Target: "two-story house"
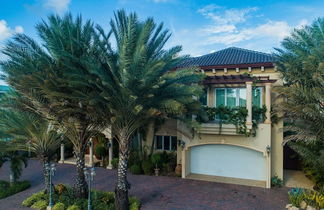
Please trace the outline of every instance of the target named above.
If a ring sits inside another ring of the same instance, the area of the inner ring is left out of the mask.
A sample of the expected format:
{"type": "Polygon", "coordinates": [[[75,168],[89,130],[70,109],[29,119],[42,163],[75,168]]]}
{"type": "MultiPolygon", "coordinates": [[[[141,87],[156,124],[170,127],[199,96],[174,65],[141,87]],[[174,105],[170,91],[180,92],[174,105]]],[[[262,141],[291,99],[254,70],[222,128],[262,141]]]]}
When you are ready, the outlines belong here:
{"type": "Polygon", "coordinates": [[[151,146],[153,139],[156,151],[176,151],[178,164],[182,164],[182,177],[187,178],[264,187],[270,188],[271,177],[276,175],[283,179],[283,150],[282,146],[283,136],[283,121],[271,122],[271,108],[274,103],[274,96],[273,87],[282,85],[282,80],[273,62],[273,58],[270,54],[232,47],[217,52],[189,59],[182,64],[179,68],[191,66],[197,66],[207,76],[203,82],[205,89],[205,95],[200,98],[201,102],[206,105],[206,109],[219,110],[214,119],[205,121],[197,129],[189,129],[182,123],[171,119],[157,129],[151,128],[147,134],[145,144],[151,146]],[[224,109],[231,112],[240,107],[246,110],[243,122],[239,126],[244,128],[239,133],[237,125],[224,121],[220,127],[220,110],[224,109]],[[253,110],[259,109],[264,111],[264,118],[255,122],[253,114],[260,114],[253,110]]]}

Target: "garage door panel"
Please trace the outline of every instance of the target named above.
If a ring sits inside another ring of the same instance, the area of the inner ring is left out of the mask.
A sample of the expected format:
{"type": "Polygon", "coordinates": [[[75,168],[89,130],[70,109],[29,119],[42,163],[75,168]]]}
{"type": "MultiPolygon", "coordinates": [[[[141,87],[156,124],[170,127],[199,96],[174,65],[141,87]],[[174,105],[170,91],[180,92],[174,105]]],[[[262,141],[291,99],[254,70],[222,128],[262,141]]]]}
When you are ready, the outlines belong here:
{"type": "Polygon", "coordinates": [[[266,180],[266,162],[265,158],[261,152],[256,151],[241,147],[229,145],[204,145],[200,146],[196,146],[191,148],[190,157],[190,172],[196,174],[203,174],[207,175],[228,177],[245,179],[262,180],[266,180]]]}

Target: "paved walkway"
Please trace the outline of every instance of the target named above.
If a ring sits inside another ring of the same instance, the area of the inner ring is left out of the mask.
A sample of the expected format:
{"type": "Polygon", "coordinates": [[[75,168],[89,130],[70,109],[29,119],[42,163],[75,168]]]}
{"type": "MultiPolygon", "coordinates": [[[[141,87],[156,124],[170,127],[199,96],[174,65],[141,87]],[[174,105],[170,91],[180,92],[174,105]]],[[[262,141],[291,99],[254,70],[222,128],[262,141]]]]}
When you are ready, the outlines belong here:
{"type": "MultiPolygon", "coordinates": [[[[174,210],[197,209],[243,210],[252,210],[256,209],[265,210],[282,210],[288,202],[287,197],[288,188],[268,189],[227,184],[208,182],[193,180],[183,179],[175,177],[159,177],[140,175],[129,175],[129,179],[131,185],[130,195],[135,195],[142,201],[142,209],[170,209],[174,210]]],[[[22,180],[30,180],[32,185],[30,189],[4,199],[0,200],[0,210],[6,210],[27,209],[20,205],[23,199],[35,192],[39,191],[42,187],[43,179],[41,171],[41,166],[36,160],[31,160],[28,167],[23,172],[22,180]]],[[[97,168],[94,184],[94,188],[100,190],[113,191],[114,185],[116,178],[116,171],[101,168],[97,168]]],[[[57,168],[56,174],[53,181],[56,184],[60,183],[73,184],[73,177],[75,173],[75,166],[66,164],[60,164],[57,168]]],[[[0,179],[8,179],[8,166],[6,165],[0,169],[0,179]]]]}
{"type": "Polygon", "coordinates": [[[302,171],[294,170],[284,170],[284,182],[286,187],[294,188],[298,188],[313,189],[314,183],[309,179],[308,179],[302,171]]]}

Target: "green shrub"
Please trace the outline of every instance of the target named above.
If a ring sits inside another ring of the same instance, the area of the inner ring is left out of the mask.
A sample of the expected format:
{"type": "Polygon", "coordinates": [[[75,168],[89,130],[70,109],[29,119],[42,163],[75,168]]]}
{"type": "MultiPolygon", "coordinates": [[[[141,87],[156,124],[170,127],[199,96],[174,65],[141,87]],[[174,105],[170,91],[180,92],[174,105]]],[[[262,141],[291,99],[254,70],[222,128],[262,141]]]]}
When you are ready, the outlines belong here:
{"type": "Polygon", "coordinates": [[[137,198],[133,197],[130,197],[129,201],[130,203],[130,210],[139,210],[140,208],[140,202],[137,198]]]}
{"type": "Polygon", "coordinates": [[[301,188],[293,188],[292,190],[288,192],[288,198],[291,204],[292,204],[297,207],[299,207],[300,203],[304,200],[305,200],[306,196],[305,190],[301,188]]]}
{"type": "Polygon", "coordinates": [[[276,175],[275,176],[271,178],[271,186],[274,187],[282,187],[283,185],[283,180],[281,179],[276,175]]]}
{"type": "Polygon", "coordinates": [[[55,193],[57,193],[59,195],[63,194],[62,193],[67,191],[67,189],[65,185],[63,184],[59,184],[54,187],[55,193]]]}
{"type": "Polygon", "coordinates": [[[10,187],[10,183],[5,181],[0,181],[0,199],[4,198],[22,191],[30,187],[30,183],[28,181],[16,182],[11,186],[10,187]]]}
{"type": "Polygon", "coordinates": [[[161,159],[161,154],[157,153],[153,154],[151,157],[151,161],[155,168],[156,166],[156,168],[160,167],[161,159]]]}
{"type": "Polygon", "coordinates": [[[114,169],[118,168],[118,163],[119,159],[117,158],[113,158],[112,160],[112,164],[113,168],[116,168],[114,169]]]}
{"type": "Polygon", "coordinates": [[[66,209],[69,210],[81,210],[81,208],[77,205],[73,205],[71,206],[70,206],[66,209]]]}
{"type": "MultiPolygon", "coordinates": [[[[72,188],[61,184],[53,187],[56,189],[61,188],[59,189],[64,189],[60,195],[58,193],[59,190],[54,191],[53,199],[56,203],[52,210],[62,210],[66,209],[71,210],[82,210],[87,209],[88,200],[84,198],[76,198],[72,188]]],[[[115,210],[114,201],[115,201],[113,192],[107,192],[95,190],[91,190],[92,201],[92,205],[94,210],[115,210]]],[[[48,195],[43,191],[34,194],[23,201],[23,206],[41,210],[46,208],[48,204],[48,195]]],[[[135,198],[130,198],[130,208],[136,210],[134,209],[138,209],[139,201],[135,198]]]]}
{"type": "Polygon", "coordinates": [[[39,210],[45,210],[47,208],[48,204],[49,203],[45,200],[39,200],[35,202],[31,207],[31,208],[39,210]]]}
{"type": "Polygon", "coordinates": [[[96,144],[95,151],[95,155],[99,157],[100,158],[102,158],[106,156],[107,154],[107,150],[103,145],[99,144],[97,146],[96,144]]]}
{"type": "Polygon", "coordinates": [[[65,210],[65,205],[63,203],[59,202],[54,205],[52,210],[65,210]]]}
{"type": "Polygon", "coordinates": [[[142,168],[144,172],[145,175],[149,175],[152,174],[153,169],[153,165],[150,160],[144,160],[142,163],[142,168]]]}
{"type": "Polygon", "coordinates": [[[32,195],[23,201],[22,204],[23,206],[28,207],[32,206],[34,203],[40,200],[44,200],[48,197],[42,190],[41,192],[32,194],[32,195]]]}
{"type": "Polygon", "coordinates": [[[142,172],[142,170],[140,166],[136,164],[134,165],[132,165],[130,169],[131,173],[134,174],[141,174],[142,172]]]}
{"type": "Polygon", "coordinates": [[[137,165],[141,165],[141,162],[142,158],[139,151],[131,151],[130,154],[129,159],[129,163],[128,161],[129,166],[137,165]]]}

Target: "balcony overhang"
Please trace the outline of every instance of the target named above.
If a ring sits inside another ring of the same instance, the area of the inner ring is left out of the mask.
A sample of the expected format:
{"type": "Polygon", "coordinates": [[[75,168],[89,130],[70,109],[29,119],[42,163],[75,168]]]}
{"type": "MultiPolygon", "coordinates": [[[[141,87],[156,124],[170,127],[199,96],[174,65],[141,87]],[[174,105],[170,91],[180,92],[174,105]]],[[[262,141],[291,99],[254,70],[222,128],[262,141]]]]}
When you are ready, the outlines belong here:
{"type": "Polygon", "coordinates": [[[220,76],[207,76],[203,82],[204,85],[217,84],[245,84],[246,82],[263,83],[274,83],[278,80],[270,79],[270,77],[268,76],[264,76],[252,77],[248,75],[224,75],[220,76]]]}

